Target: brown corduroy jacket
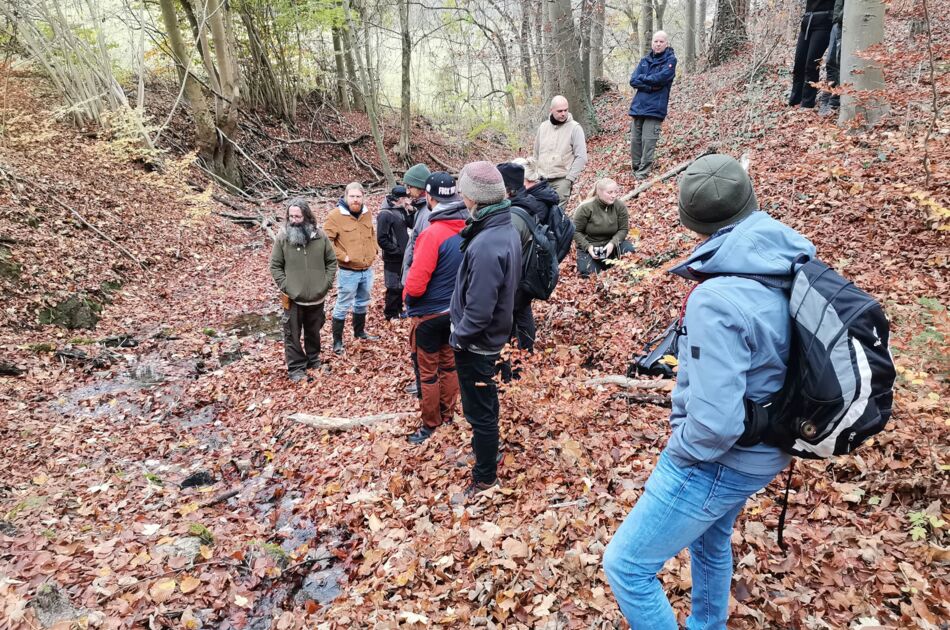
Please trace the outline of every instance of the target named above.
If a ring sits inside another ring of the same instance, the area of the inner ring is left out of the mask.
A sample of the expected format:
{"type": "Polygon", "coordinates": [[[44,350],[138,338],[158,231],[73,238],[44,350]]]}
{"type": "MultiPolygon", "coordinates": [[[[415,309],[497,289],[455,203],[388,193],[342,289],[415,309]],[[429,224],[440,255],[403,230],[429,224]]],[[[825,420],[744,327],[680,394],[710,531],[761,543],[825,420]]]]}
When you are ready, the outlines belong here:
{"type": "Polygon", "coordinates": [[[345,269],[361,271],[370,267],[377,254],[378,249],[375,230],[371,213],[364,207],[362,213],[357,217],[352,214],[342,201],[339,206],[331,212],[324,225],[324,230],[333,245],[339,267],[345,269]]]}

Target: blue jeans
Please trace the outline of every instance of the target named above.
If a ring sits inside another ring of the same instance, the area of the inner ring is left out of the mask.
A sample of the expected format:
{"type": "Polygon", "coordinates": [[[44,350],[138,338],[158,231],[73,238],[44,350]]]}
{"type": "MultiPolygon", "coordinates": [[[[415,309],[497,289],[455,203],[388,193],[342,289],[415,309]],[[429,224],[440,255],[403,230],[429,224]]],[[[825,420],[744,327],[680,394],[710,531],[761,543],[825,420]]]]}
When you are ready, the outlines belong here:
{"type": "Polygon", "coordinates": [[[351,311],[355,314],[363,314],[367,312],[370,301],[370,295],[373,282],[373,272],[371,268],[361,271],[350,270],[341,268],[338,272],[338,281],[337,296],[332,315],[333,319],[345,319],[347,314],[351,311]]]}
{"type": "Polygon", "coordinates": [[[718,464],[705,462],[681,468],[664,452],[647,482],[643,493],[608,545],[603,562],[606,575],[623,613],[633,630],[678,630],[678,623],[657,575],[665,563],[687,546],[691,552],[692,608],[686,627],[690,630],[725,630],[728,616],[728,604],[733,568],[731,537],[734,523],[749,496],[767,485],[773,476],[745,474],[718,464]]]}

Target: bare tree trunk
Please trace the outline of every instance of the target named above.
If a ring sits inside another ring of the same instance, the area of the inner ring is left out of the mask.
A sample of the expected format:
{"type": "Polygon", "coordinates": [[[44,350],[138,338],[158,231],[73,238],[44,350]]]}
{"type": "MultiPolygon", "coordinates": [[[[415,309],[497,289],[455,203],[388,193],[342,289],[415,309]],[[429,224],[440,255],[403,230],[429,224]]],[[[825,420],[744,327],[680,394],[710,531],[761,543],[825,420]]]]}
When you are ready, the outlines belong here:
{"type": "Polygon", "coordinates": [[[717,10],[710,42],[708,60],[710,66],[717,66],[725,62],[747,42],[746,19],[748,8],[748,0],[718,0],[717,10]]]}
{"type": "Polygon", "coordinates": [[[398,9],[401,33],[401,57],[402,65],[401,88],[400,133],[400,138],[395,148],[396,153],[407,167],[411,164],[410,128],[411,124],[411,54],[412,42],[409,27],[409,0],[399,0],[398,9]]]}
{"type": "Polygon", "coordinates": [[[334,27],[332,30],[332,43],[334,51],[334,57],[336,72],[336,88],[338,101],[338,105],[345,110],[350,110],[350,105],[349,92],[347,84],[348,75],[345,68],[344,53],[342,46],[342,37],[340,28],[334,27]]]}
{"type": "Polygon", "coordinates": [[[570,0],[550,0],[550,23],[553,30],[552,42],[555,52],[556,65],[555,89],[549,96],[559,93],[567,99],[574,117],[581,125],[588,136],[597,131],[598,125],[589,94],[584,88],[581,63],[578,52],[579,48],[577,34],[575,30],[570,0]]]}
{"type": "MultiPolygon", "coordinates": [[[[363,21],[364,29],[363,56],[358,48],[353,49],[354,57],[361,83],[364,103],[370,123],[371,133],[374,139],[385,179],[389,187],[395,186],[396,182],[386,151],[383,136],[379,123],[375,101],[372,94],[372,88],[369,76],[368,66],[370,55],[368,29],[365,19],[363,21]]],[[[350,0],[343,0],[345,18],[349,27],[349,32],[352,37],[356,32],[351,11],[350,0]]]]}
{"type": "Polygon", "coordinates": [[[538,11],[536,18],[536,29],[539,46],[536,58],[540,59],[543,92],[546,99],[550,99],[556,91],[556,79],[555,75],[556,61],[554,37],[554,30],[552,17],[553,3],[547,1],[537,3],[538,11]]]}
{"type": "Polygon", "coordinates": [[[706,30],[707,8],[707,0],[698,0],[697,31],[697,37],[696,48],[698,56],[704,56],[707,51],[707,35],[706,30]]]}
{"type": "Polygon", "coordinates": [[[686,0],[685,7],[686,18],[685,37],[685,51],[684,60],[685,66],[688,71],[694,70],[696,59],[696,0],[686,0]]]}
{"type": "Polygon", "coordinates": [[[593,0],[582,0],[581,7],[581,13],[579,21],[580,31],[580,53],[581,73],[585,90],[588,95],[592,95],[591,64],[591,21],[593,10],[593,0]]]}
{"type": "Polygon", "coordinates": [[[865,125],[869,127],[875,125],[887,111],[887,103],[861,93],[884,89],[885,85],[881,67],[878,62],[860,58],[860,53],[883,41],[884,4],[879,0],[848,0],[845,4],[843,19],[841,59],[841,85],[847,88],[842,96],[838,124],[844,124],[858,118],[863,118],[865,125]]]}
{"type": "Polygon", "coordinates": [[[591,30],[591,50],[590,75],[594,81],[604,77],[604,37],[606,13],[606,5],[605,0],[594,0],[591,30]]]}
{"type": "Polygon", "coordinates": [[[664,19],[665,11],[668,5],[668,0],[654,0],[655,22],[655,30],[664,30],[664,19]]]}
{"type": "Polygon", "coordinates": [[[347,28],[341,29],[342,43],[342,47],[344,55],[344,60],[347,72],[347,82],[351,86],[352,94],[352,102],[354,110],[366,112],[366,107],[364,95],[359,76],[357,74],[355,58],[357,54],[354,44],[355,34],[348,25],[347,28]]]}
{"type": "Polygon", "coordinates": [[[196,126],[196,145],[199,157],[209,169],[214,169],[214,157],[217,144],[217,136],[214,120],[207,101],[201,87],[191,73],[191,56],[186,50],[178,23],[178,19],[173,0],[160,0],[160,6],[171,53],[183,85],[183,96],[191,111],[196,126]]]}
{"type": "Polygon", "coordinates": [[[526,91],[529,95],[533,93],[533,85],[531,61],[530,42],[531,33],[530,26],[530,12],[528,0],[522,0],[521,5],[521,19],[519,35],[519,43],[520,61],[522,76],[526,91]]]}
{"type": "Polygon", "coordinates": [[[652,36],[654,30],[653,17],[653,0],[641,0],[641,6],[640,25],[643,35],[641,38],[641,55],[646,55],[651,52],[652,36]]]}

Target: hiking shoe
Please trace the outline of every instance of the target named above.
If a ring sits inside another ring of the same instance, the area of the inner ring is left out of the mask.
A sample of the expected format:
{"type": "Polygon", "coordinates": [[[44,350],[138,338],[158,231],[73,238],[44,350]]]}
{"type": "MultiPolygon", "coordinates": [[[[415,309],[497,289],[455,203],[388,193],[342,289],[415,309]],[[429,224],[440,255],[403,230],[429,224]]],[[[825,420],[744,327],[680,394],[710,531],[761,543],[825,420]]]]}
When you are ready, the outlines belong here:
{"type": "Polygon", "coordinates": [[[422,426],[417,431],[410,435],[407,439],[410,443],[415,445],[422,444],[434,434],[435,430],[428,427],[422,426]]]}
{"type": "Polygon", "coordinates": [[[407,385],[406,385],[403,391],[408,394],[415,396],[419,394],[418,386],[416,381],[412,381],[407,385]]]}
{"type": "Polygon", "coordinates": [[[307,376],[305,371],[299,370],[298,371],[290,372],[289,374],[289,378],[293,383],[298,383],[306,379],[307,376]]]}
{"type": "Polygon", "coordinates": [[[489,483],[487,482],[480,482],[472,481],[464,491],[464,495],[467,499],[471,499],[484,492],[490,489],[498,486],[497,478],[495,481],[489,483]]]}

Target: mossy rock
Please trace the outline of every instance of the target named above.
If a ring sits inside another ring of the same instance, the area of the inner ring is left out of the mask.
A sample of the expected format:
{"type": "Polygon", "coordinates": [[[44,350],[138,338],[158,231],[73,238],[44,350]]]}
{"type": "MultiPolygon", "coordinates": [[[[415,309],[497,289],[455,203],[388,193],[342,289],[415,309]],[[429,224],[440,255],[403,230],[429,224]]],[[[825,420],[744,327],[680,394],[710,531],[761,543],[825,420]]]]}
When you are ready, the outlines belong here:
{"type": "Polygon", "coordinates": [[[12,254],[10,248],[0,244],[0,279],[7,279],[13,281],[19,281],[22,270],[22,266],[12,261],[12,254]]]}
{"type": "Polygon", "coordinates": [[[39,314],[39,323],[56,325],[70,329],[94,329],[100,318],[102,307],[100,303],[88,297],[76,294],[54,306],[42,309],[39,314]]]}

